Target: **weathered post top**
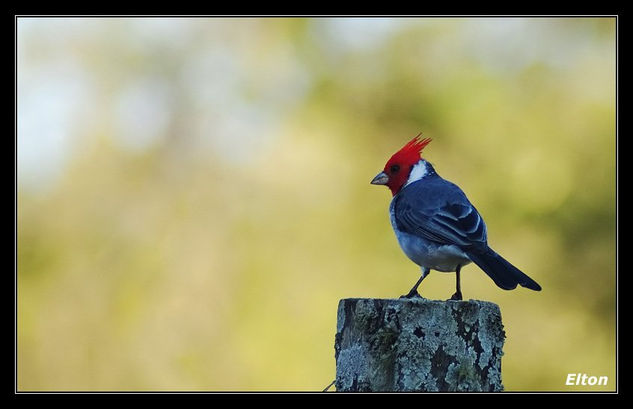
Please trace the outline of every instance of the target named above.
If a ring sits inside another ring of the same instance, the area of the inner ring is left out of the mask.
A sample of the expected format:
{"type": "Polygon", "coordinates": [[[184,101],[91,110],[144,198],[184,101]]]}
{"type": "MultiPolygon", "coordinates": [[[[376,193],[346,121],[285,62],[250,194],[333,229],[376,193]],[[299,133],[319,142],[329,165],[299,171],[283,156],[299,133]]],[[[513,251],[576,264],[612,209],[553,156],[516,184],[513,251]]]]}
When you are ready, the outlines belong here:
{"type": "Polygon", "coordinates": [[[494,303],[476,300],[462,301],[440,301],[421,298],[407,299],[373,299],[352,298],[340,300],[338,307],[337,330],[335,341],[336,375],[336,391],[502,391],[501,370],[502,349],[505,337],[499,307],[494,303]]]}

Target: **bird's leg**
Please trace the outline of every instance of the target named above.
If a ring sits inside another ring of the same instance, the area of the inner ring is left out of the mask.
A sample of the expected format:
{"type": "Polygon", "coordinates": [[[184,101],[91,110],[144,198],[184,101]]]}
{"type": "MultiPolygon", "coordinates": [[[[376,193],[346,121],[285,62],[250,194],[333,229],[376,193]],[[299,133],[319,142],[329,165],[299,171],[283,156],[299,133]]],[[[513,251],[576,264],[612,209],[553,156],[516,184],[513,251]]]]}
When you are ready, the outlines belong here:
{"type": "Polygon", "coordinates": [[[456,269],[456,293],[451,296],[450,300],[462,300],[461,286],[460,283],[460,273],[461,265],[458,265],[456,269]]]}
{"type": "Polygon", "coordinates": [[[410,298],[417,297],[422,298],[419,294],[417,290],[419,286],[425,277],[430,273],[430,269],[428,268],[423,268],[422,270],[422,274],[421,276],[413,287],[409,292],[408,294],[404,295],[403,295],[399,298],[410,298]]]}

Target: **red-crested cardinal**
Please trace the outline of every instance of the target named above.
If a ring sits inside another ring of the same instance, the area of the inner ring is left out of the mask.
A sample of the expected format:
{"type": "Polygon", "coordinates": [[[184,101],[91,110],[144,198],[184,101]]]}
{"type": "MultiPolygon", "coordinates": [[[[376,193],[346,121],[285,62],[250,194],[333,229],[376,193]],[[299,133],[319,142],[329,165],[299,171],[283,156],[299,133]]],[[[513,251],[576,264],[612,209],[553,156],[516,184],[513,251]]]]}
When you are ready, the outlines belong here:
{"type": "Polygon", "coordinates": [[[460,285],[460,269],[472,261],[478,266],[502,289],[509,290],[516,288],[517,284],[536,291],[541,291],[540,285],[507,261],[487,245],[487,228],[481,216],[458,186],[440,177],[429,162],[421,157],[421,152],[431,139],[421,139],[419,134],[392,156],[387,162],[383,170],[370,183],[377,185],[386,185],[391,191],[393,196],[389,209],[391,223],[400,246],[406,255],[423,270],[421,276],[410,291],[400,298],[420,297],[417,290],[422,281],[429,273],[431,269],[443,272],[456,272],[456,291],[451,300],[463,300],[460,285]]]}

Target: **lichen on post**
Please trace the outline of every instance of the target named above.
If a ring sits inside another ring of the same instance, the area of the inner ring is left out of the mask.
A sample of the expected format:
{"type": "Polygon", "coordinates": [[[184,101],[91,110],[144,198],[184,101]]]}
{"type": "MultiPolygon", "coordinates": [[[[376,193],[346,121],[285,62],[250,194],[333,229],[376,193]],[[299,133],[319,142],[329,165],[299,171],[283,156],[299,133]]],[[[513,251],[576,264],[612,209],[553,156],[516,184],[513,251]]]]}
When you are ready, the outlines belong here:
{"type": "Polygon", "coordinates": [[[439,301],[420,298],[410,299],[352,299],[341,299],[338,307],[337,330],[335,341],[336,375],[336,391],[502,391],[501,370],[502,349],[505,337],[499,307],[494,303],[476,300],[462,301],[439,301]]]}

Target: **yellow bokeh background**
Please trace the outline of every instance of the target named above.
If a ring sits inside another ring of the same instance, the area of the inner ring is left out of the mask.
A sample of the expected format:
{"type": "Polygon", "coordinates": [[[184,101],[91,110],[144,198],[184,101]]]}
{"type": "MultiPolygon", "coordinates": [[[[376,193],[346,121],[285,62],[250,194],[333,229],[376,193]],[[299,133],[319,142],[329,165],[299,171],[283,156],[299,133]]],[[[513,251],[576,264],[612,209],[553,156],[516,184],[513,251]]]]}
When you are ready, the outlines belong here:
{"type": "MultiPolygon", "coordinates": [[[[408,291],[420,272],[400,251],[388,220],[389,191],[368,183],[395,151],[419,132],[434,140],[423,152],[441,176],[460,185],[487,221],[490,245],[542,285],[540,294],[522,288],[504,292],[472,263],[461,274],[464,297],[499,303],[507,336],[502,364],[503,383],[508,391],[616,390],[615,18],[17,18],[17,387],[19,391],[97,390],[184,391],[320,391],[335,378],[334,339],[338,299],[350,297],[394,298],[408,291]],[[568,372],[610,377],[607,386],[565,386],[568,372]]],[[[453,293],[454,275],[432,272],[420,290],[427,298],[446,299],[453,293]]]]}

